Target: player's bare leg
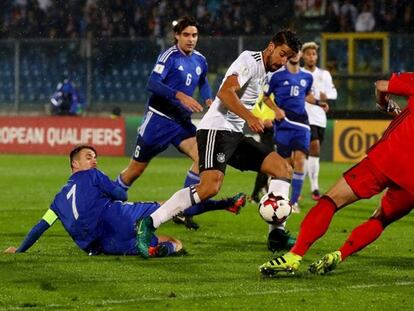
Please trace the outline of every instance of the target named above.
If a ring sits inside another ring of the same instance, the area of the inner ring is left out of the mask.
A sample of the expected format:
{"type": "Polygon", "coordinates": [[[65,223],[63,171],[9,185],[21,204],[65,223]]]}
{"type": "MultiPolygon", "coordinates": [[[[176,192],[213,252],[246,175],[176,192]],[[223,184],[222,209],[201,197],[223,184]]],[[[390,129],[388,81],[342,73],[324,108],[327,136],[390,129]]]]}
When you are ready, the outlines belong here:
{"type": "Polygon", "coordinates": [[[136,179],[140,177],[145,170],[149,163],[147,162],[139,162],[133,159],[131,159],[127,167],[120,174],[117,179],[117,181],[123,188],[127,189],[134,183],[136,179]]]}

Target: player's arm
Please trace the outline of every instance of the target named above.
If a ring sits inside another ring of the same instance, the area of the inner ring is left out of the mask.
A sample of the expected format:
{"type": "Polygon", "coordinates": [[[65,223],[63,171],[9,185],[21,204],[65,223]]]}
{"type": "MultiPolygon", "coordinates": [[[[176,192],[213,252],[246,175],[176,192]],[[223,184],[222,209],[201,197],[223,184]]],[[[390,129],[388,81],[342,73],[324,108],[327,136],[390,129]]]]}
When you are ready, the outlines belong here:
{"type": "Polygon", "coordinates": [[[107,195],[112,199],[115,200],[126,201],[128,198],[127,192],[121,187],[116,183],[112,181],[109,177],[102,172],[97,169],[93,169],[89,171],[91,172],[89,173],[93,174],[94,183],[107,195]]]}
{"type": "Polygon", "coordinates": [[[18,248],[12,247],[7,248],[4,252],[7,253],[20,253],[24,252],[30,248],[42,235],[45,231],[51,227],[58,218],[56,214],[50,209],[44,214],[44,215],[40,221],[31,229],[24,239],[21,244],[18,248]]]}
{"type": "Polygon", "coordinates": [[[375,89],[376,105],[379,110],[393,117],[397,115],[401,112],[401,108],[399,106],[395,101],[391,99],[389,94],[388,93],[389,85],[389,81],[387,80],[378,80],[375,84],[375,89]]]}
{"type": "Polygon", "coordinates": [[[169,58],[166,63],[158,62],[154,68],[149,78],[147,85],[147,89],[151,92],[155,94],[163,97],[169,100],[172,105],[177,106],[181,109],[181,105],[185,105],[185,108],[193,112],[200,112],[204,109],[202,107],[196,100],[182,92],[170,87],[163,82],[168,73],[169,69],[172,64],[171,58],[169,58]]]}
{"type": "Polygon", "coordinates": [[[285,111],[279,107],[273,99],[269,96],[265,94],[263,94],[263,101],[275,114],[275,119],[279,121],[285,118],[285,111]]]}
{"type": "Polygon", "coordinates": [[[329,105],[326,96],[324,97],[321,91],[321,99],[318,100],[310,91],[306,96],[304,100],[310,104],[313,104],[319,106],[326,112],[329,110],[329,105]]]}
{"type": "Polygon", "coordinates": [[[237,92],[240,88],[238,77],[233,74],[228,76],[219,90],[217,96],[224,104],[229,110],[236,114],[247,122],[250,129],[254,132],[263,132],[264,127],[263,123],[261,119],[255,116],[243,105],[238,96],[237,92]]]}
{"type": "Polygon", "coordinates": [[[338,93],[337,95],[337,90],[333,82],[332,76],[331,75],[328,71],[324,71],[324,77],[323,81],[324,87],[325,92],[321,92],[325,97],[327,101],[333,101],[337,99],[338,93]]]}
{"type": "Polygon", "coordinates": [[[207,78],[208,67],[206,63],[204,72],[201,74],[198,85],[200,93],[201,98],[203,99],[206,106],[209,107],[211,106],[212,102],[212,93],[210,85],[207,78]]]}

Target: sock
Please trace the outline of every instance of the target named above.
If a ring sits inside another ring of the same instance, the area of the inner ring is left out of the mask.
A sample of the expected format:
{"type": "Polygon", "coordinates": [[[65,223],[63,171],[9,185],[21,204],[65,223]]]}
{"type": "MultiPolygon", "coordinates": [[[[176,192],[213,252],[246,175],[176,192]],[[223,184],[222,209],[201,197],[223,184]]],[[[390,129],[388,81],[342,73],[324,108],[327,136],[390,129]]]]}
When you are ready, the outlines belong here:
{"type": "Polygon", "coordinates": [[[189,170],[187,173],[186,180],[185,178],[184,184],[184,188],[189,187],[192,185],[195,185],[199,183],[200,181],[200,176],[196,173],[192,172],[194,171],[189,170]]]}
{"type": "Polygon", "coordinates": [[[189,187],[181,189],[178,191],[169,199],[163,204],[153,213],[150,215],[153,220],[153,224],[154,228],[158,228],[161,224],[166,222],[176,215],[180,212],[183,211],[189,207],[196,204],[200,202],[200,199],[198,195],[194,186],[189,187]]]}
{"type": "Polygon", "coordinates": [[[118,175],[118,176],[115,181],[116,185],[117,184],[126,191],[128,191],[131,186],[130,185],[126,185],[122,180],[121,175],[118,175]]]}
{"type": "Polygon", "coordinates": [[[293,173],[292,184],[291,203],[292,204],[294,204],[298,202],[299,196],[300,196],[304,180],[305,175],[302,173],[295,172],[293,173]]]}
{"type": "Polygon", "coordinates": [[[380,236],[384,229],[381,221],[377,219],[371,218],[366,222],[355,228],[350,235],[346,241],[339,250],[341,253],[342,260],[356,252],[362,249],[373,242],[380,236]]]}
{"type": "Polygon", "coordinates": [[[307,161],[308,165],[308,173],[310,182],[311,190],[311,191],[318,190],[319,190],[318,177],[319,177],[320,163],[319,164],[320,159],[319,157],[311,156],[309,156],[307,161]]]}
{"type": "Polygon", "coordinates": [[[268,232],[269,233],[275,229],[280,229],[284,231],[285,231],[286,221],[281,224],[269,224],[268,229],[269,229],[268,232]]]}
{"type": "Polygon", "coordinates": [[[274,192],[277,197],[279,195],[287,199],[289,198],[289,195],[290,183],[288,180],[284,179],[272,178],[269,184],[269,192],[274,192]]]}
{"type": "Polygon", "coordinates": [[[218,210],[222,210],[231,207],[233,203],[233,198],[227,198],[229,199],[215,200],[209,200],[201,202],[188,208],[184,211],[184,216],[193,216],[201,214],[210,211],[218,210]]]}
{"type": "Polygon", "coordinates": [[[301,228],[295,244],[290,251],[298,255],[303,256],[308,250],[315,241],[325,234],[333,217],[335,213],[337,208],[336,204],[332,200],[332,199],[324,195],[318,202],[308,213],[305,217],[301,225],[301,228]]]}
{"type": "Polygon", "coordinates": [[[260,194],[260,192],[263,188],[267,188],[268,182],[268,175],[264,174],[265,173],[258,172],[256,177],[255,184],[254,188],[252,192],[252,196],[256,196],[260,194]]]}

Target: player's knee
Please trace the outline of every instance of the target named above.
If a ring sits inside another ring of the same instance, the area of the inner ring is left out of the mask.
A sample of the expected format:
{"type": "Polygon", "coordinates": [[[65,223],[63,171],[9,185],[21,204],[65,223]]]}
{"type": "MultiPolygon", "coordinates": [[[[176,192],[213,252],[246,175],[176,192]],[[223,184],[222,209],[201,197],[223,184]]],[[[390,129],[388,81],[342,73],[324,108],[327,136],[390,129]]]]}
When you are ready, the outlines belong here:
{"type": "Polygon", "coordinates": [[[374,219],[380,222],[383,228],[387,227],[387,226],[393,222],[389,217],[387,217],[381,208],[378,208],[375,212],[371,219],[374,219]]]}
{"type": "Polygon", "coordinates": [[[197,193],[202,201],[203,200],[204,200],[212,197],[216,195],[219,191],[221,187],[221,182],[218,180],[212,180],[214,181],[205,182],[201,182],[197,187],[197,193]]]}
{"type": "Polygon", "coordinates": [[[269,175],[273,177],[281,177],[290,179],[291,178],[293,173],[293,169],[291,165],[284,159],[275,153],[272,152],[264,161],[261,168],[261,172],[262,172],[269,175]]]}

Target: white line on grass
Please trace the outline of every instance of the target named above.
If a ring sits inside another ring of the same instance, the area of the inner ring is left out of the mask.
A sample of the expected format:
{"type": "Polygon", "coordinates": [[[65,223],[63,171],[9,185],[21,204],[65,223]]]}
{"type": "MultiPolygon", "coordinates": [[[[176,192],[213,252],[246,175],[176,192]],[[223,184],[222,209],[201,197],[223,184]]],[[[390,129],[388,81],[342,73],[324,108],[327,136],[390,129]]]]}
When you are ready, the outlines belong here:
{"type": "MultiPolygon", "coordinates": [[[[217,294],[213,293],[195,294],[186,295],[184,294],[179,294],[175,297],[170,298],[166,295],[160,295],[157,297],[145,297],[126,299],[110,299],[98,301],[90,301],[82,302],[82,305],[98,306],[117,305],[129,303],[136,303],[148,301],[148,302],[161,301],[165,301],[169,299],[181,299],[185,300],[192,299],[230,298],[240,296],[261,296],[273,294],[284,294],[319,291],[317,292],[326,291],[342,291],[345,289],[351,290],[395,286],[401,287],[408,286],[413,286],[414,282],[408,281],[397,282],[376,284],[364,284],[345,286],[344,287],[326,288],[321,287],[315,288],[276,289],[267,291],[238,293],[237,294],[227,293],[217,294]]],[[[50,308],[64,308],[69,306],[66,304],[45,304],[47,305],[31,306],[30,310],[50,308]]],[[[28,309],[24,306],[17,306],[8,308],[6,310],[15,310],[28,309]]]]}

